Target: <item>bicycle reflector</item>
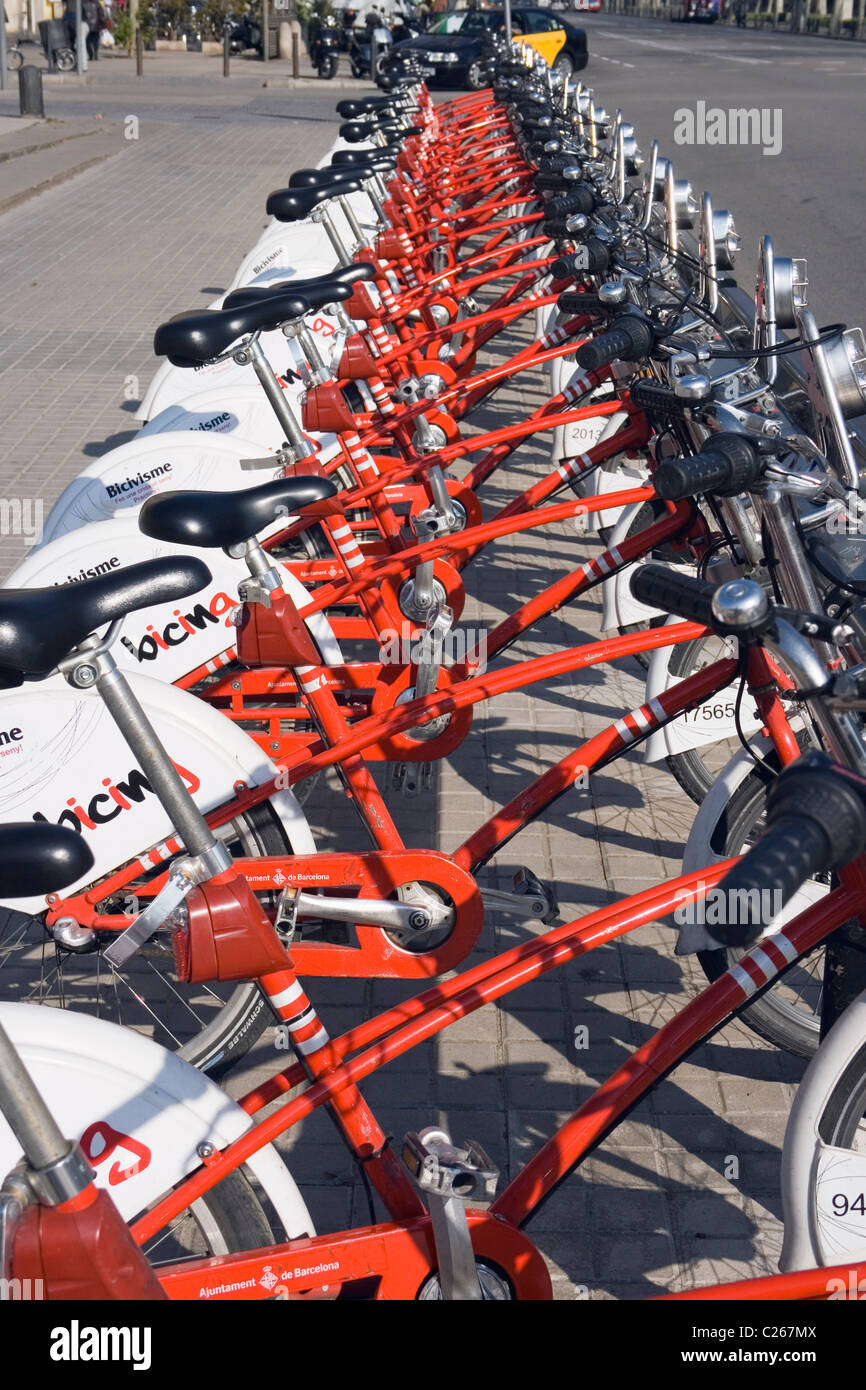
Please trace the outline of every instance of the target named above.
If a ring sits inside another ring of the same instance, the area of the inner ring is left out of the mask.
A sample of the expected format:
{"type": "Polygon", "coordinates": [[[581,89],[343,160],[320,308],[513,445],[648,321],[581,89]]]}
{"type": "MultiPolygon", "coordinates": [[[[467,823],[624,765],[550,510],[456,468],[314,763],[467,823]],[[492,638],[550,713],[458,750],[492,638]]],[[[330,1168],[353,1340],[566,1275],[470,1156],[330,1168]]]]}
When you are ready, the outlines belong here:
{"type": "Polygon", "coordinates": [[[235,877],[226,882],[211,880],[193,889],[180,910],[176,910],[169,919],[177,978],[184,983],[254,979],[273,971],[284,969],[292,964],[273,926],[245,880],[235,877]]]}

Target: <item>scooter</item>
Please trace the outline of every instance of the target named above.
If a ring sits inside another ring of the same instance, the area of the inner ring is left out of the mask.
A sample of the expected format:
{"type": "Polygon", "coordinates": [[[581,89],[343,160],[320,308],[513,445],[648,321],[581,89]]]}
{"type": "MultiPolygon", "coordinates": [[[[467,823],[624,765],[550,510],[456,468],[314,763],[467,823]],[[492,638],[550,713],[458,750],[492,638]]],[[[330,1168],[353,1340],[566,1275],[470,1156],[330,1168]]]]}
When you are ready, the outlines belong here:
{"type": "Polygon", "coordinates": [[[366,77],[377,81],[384,73],[386,57],[393,45],[391,30],[380,24],[353,31],[349,52],[352,75],[358,79],[366,77]],[[372,57],[374,44],[376,49],[375,61],[372,57]]]}
{"type": "Polygon", "coordinates": [[[319,77],[330,80],[336,76],[338,70],[340,38],[336,19],[330,14],[323,18],[310,43],[309,52],[312,63],[317,69],[319,77]]]}
{"type": "Polygon", "coordinates": [[[263,53],[262,30],[260,24],[246,15],[238,22],[230,25],[230,52],[239,54],[252,49],[260,53],[263,53]]]}
{"type": "Polygon", "coordinates": [[[358,15],[358,11],[354,9],[348,8],[342,11],[342,26],[339,33],[339,46],[341,51],[348,53],[350,50],[353,38],[355,21],[358,15]]]}

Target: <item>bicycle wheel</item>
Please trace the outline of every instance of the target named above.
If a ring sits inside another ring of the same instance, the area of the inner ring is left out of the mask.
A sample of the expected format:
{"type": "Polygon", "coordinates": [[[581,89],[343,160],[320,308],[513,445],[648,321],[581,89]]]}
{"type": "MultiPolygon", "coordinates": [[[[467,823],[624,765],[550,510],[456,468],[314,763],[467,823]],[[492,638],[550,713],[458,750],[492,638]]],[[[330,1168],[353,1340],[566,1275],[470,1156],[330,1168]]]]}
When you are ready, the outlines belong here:
{"type": "MultiPolygon", "coordinates": [[[[782,1259],[795,1253],[795,1268],[803,1264],[834,1265],[862,1259],[866,1226],[866,1043],[862,1040],[862,1000],[850,1005],[854,1013],[837,1021],[842,1034],[831,1028],[823,1046],[804,1077],[793,1108],[784,1150],[785,1242],[782,1259]],[[802,1202],[807,1210],[794,1210],[802,1202]]],[[[835,1297],[862,1297],[862,1284],[855,1294],[846,1289],[835,1297]]]]}
{"type": "Polygon", "coordinates": [[[274,1235],[265,1213],[249,1181],[241,1170],[229,1174],[218,1185],[196,1201],[142,1247],[143,1252],[155,1269],[172,1262],[237,1253],[273,1244],[274,1235]]]}
{"type": "MultiPolygon", "coordinates": [[[[733,704],[719,695],[704,706],[706,710],[721,709],[724,733],[716,718],[708,721],[722,736],[697,747],[668,755],[665,761],[674,778],[690,798],[699,804],[709,791],[719,773],[741,746],[733,722],[733,704]]],[[[677,680],[684,680],[717,661],[729,656],[735,651],[735,644],[712,634],[691,642],[679,644],[672,649],[669,664],[670,675],[677,680]]]]}
{"type": "MultiPolygon", "coordinates": [[[[800,1057],[810,1058],[818,1047],[824,956],[824,946],[819,945],[784,972],[770,988],[739,1013],[739,1017],[758,1035],[777,1046],[800,1057]]],[[[713,851],[720,856],[740,854],[759,838],[764,824],[766,789],[757,773],[751,773],[738,787],[731,798],[711,838],[713,851]]],[[[698,959],[708,979],[714,981],[746,953],[742,949],[721,949],[698,952],[698,959]]],[[[801,910],[829,890],[829,881],[820,878],[805,886],[798,897],[803,897],[796,910],[801,910]]]]}
{"type": "MultiPolygon", "coordinates": [[[[222,1075],[244,1055],[273,1020],[272,1010],[256,983],[180,985],[174,978],[170,932],[159,931],[129,962],[122,974],[107,967],[102,953],[114,934],[99,932],[81,953],[60,947],[45,927],[44,920],[8,909],[0,912],[0,973],[4,999],[79,1010],[140,1030],[216,1078],[222,1075]]],[[[234,856],[291,854],[287,834],[271,806],[265,802],[227,824],[218,834],[234,856]]],[[[125,911],[135,884],[126,892],[99,905],[100,912],[125,911]]]]}
{"type": "MultiPolygon", "coordinates": [[[[627,537],[632,538],[665,516],[665,509],[661,502],[647,501],[635,515],[627,531],[627,537]]],[[[675,550],[670,544],[663,543],[644,558],[665,563],[682,565],[684,561],[682,553],[675,550]]],[[[633,624],[625,624],[619,628],[620,635],[629,635],[663,625],[668,615],[662,614],[652,619],[633,624]]],[[[615,526],[599,527],[599,537],[607,548],[612,542],[615,526]]],[[[653,653],[647,652],[636,652],[633,657],[644,669],[648,668],[653,653]]]]}
{"type": "Polygon", "coordinates": [[[19,48],[11,48],[7,53],[7,71],[17,71],[23,66],[24,60],[24,54],[19,48]]]}

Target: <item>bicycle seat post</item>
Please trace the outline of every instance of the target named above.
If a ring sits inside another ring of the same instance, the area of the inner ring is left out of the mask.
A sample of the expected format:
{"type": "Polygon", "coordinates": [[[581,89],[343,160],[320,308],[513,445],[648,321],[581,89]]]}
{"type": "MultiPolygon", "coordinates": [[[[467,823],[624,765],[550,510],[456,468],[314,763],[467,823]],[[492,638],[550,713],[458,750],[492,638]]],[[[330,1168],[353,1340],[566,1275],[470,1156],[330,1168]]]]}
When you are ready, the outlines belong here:
{"type": "Polygon", "coordinates": [[[75,649],[60,665],[61,672],[73,689],[86,690],[95,688],[136,758],[189,855],[194,856],[190,868],[196,880],[201,881],[224,871],[231,863],[230,855],[216,838],[199,810],[110,650],[111,644],[119,631],[120,623],[114,622],[103,640],[91,638],[75,649]]]}
{"type": "Polygon", "coordinates": [[[342,266],[349,266],[352,262],[352,257],[332,219],[326,202],[310,211],[310,221],[322,225],[339,261],[342,266]]]}
{"type": "MultiPolygon", "coordinates": [[[[313,445],[304,433],[293,412],[286,396],[258,340],[258,335],[254,335],[235,355],[235,361],[242,365],[245,359],[250,363],[286,436],[296,461],[315,453],[313,445]]],[[[293,330],[285,336],[294,336],[304,319],[283,326],[293,330]]]]}

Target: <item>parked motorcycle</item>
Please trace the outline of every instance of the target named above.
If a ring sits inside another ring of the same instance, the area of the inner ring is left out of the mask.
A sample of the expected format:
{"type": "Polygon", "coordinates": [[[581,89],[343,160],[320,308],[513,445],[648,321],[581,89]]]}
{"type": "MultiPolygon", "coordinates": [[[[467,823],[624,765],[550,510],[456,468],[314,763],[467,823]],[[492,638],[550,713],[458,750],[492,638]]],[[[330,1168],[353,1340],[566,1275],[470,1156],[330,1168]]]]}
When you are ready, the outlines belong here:
{"type": "Polygon", "coordinates": [[[316,68],[320,78],[331,79],[337,75],[339,59],[339,29],[336,19],[331,15],[326,15],[321,20],[310,42],[309,49],[311,61],[316,68]]]}
{"type": "Polygon", "coordinates": [[[394,14],[391,26],[391,33],[392,43],[396,45],[401,42],[418,37],[424,32],[426,27],[416,14],[408,12],[394,14]]]}
{"type": "Polygon", "coordinates": [[[245,14],[239,21],[235,22],[230,18],[227,22],[230,36],[230,51],[234,54],[239,54],[252,49],[261,54],[263,53],[262,31],[260,23],[245,14]]]}
{"type": "Polygon", "coordinates": [[[358,15],[358,11],[352,8],[348,8],[342,11],[342,26],[339,33],[339,46],[341,51],[348,53],[350,50],[353,37],[354,25],[358,15]]]}
{"type": "Polygon", "coordinates": [[[368,16],[365,28],[353,30],[349,53],[352,75],[356,78],[371,78],[376,82],[384,73],[386,57],[393,46],[393,41],[390,29],[374,16],[368,16]],[[372,56],[374,46],[376,51],[374,60],[372,56]]]}

